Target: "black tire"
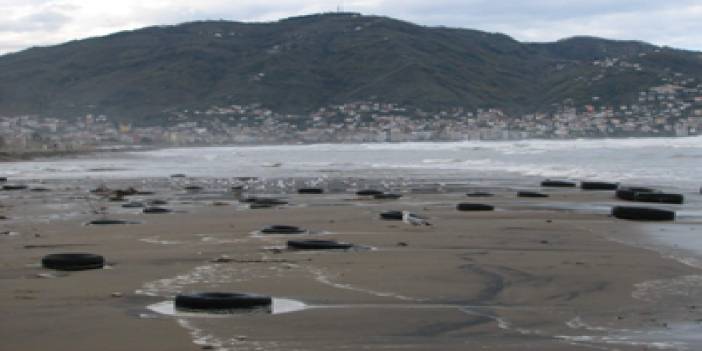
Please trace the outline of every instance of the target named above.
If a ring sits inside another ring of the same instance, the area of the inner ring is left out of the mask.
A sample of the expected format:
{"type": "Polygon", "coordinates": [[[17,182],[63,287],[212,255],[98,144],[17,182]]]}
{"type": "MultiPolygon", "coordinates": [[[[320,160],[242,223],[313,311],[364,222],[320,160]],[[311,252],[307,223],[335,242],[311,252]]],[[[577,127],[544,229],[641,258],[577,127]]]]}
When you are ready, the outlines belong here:
{"type": "Polygon", "coordinates": [[[269,234],[302,234],[307,232],[307,230],[295,226],[283,225],[272,225],[261,230],[262,233],[269,234]]]}
{"type": "Polygon", "coordinates": [[[683,204],[684,200],[684,196],[680,194],[666,193],[634,193],[634,200],[638,202],[664,203],[669,204],[683,204]]]}
{"type": "Polygon", "coordinates": [[[254,198],[253,203],[260,205],[284,205],[288,204],[288,202],[283,200],[272,198],[254,198]]]}
{"type": "Polygon", "coordinates": [[[324,190],[320,188],[302,188],[298,189],[298,191],[299,194],[323,194],[324,192],[324,190]]]}
{"type": "Polygon", "coordinates": [[[274,206],[276,205],[267,204],[251,203],[249,206],[250,209],[268,209],[276,207],[274,206]]]}
{"type": "Polygon", "coordinates": [[[184,178],[188,177],[184,174],[180,173],[176,174],[173,174],[169,177],[174,178],[184,178]]]}
{"type": "Polygon", "coordinates": [[[541,186],[544,187],[565,187],[572,188],[576,187],[576,183],[567,181],[557,180],[550,180],[548,179],[541,182],[541,186]]]}
{"type": "Polygon", "coordinates": [[[483,204],[465,203],[460,203],[455,207],[460,211],[493,211],[495,206],[483,204]]]}
{"type": "Polygon", "coordinates": [[[105,260],[103,256],[87,253],[61,253],[57,254],[52,254],[42,257],[42,266],[49,269],[71,271],[95,269],[100,269],[104,267],[105,260]]]}
{"type": "Polygon", "coordinates": [[[175,305],[176,309],[193,310],[223,310],[246,309],[262,308],[271,306],[272,302],[272,298],[268,296],[250,294],[234,293],[210,292],[201,293],[178,294],[175,299],[175,305]]]}
{"type": "Polygon", "coordinates": [[[361,190],[356,192],[356,195],[361,196],[373,196],[383,194],[383,192],[378,190],[367,189],[365,190],[361,190]]]}
{"type": "Polygon", "coordinates": [[[183,188],[187,191],[195,192],[196,191],[202,191],[203,189],[203,187],[195,185],[188,185],[190,186],[186,186],[183,188]]]}
{"type": "Polygon", "coordinates": [[[143,203],[139,202],[129,202],[131,203],[124,204],[120,207],[125,208],[144,208],[145,206],[143,203]]]}
{"type": "Polygon", "coordinates": [[[375,199],[384,200],[389,200],[398,199],[402,197],[403,196],[399,194],[389,193],[385,193],[381,194],[373,195],[374,200],[375,199]]]}
{"type": "Polygon", "coordinates": [[[0,183],[6,183],[8,179],[6,178],[8,177],[0,177],[0,183]]]}
{"type": "Polygon", "coordinates": [[[87,223],[90,225],[113,225],[130,224],[131,222],[123,220],[103,219],[97,219],[99,220],[94,220],[87,223]]]}
{"type": "Polygon", "coordinates": [[[380,218],[384,220],[402,220],[403,216],[403,215],[401,211],[388,211],[380,213],[380,218]]]}
{"type": "Polygon", "coordinates": [[[334,241],[332,240],[291,240],[287,242],[288,248],[302,250],[343,250],[349,249],[353,247],[353,244],[334,241]]]}
{"type": "Polygon", "coordinates": [[[31,192],[47,192],[51,191],[50,189],[43,187],[35,187],[30,189],[31,192]]]}
{"type": "Polygon", "coordinates": [[[517,194],[518,197],[538,198],[545,198],[550,197],[548,196],[550,195],[537,192],[527,191],[519,191],[517,194]]]}
{"type": "Polygon", "coordinates": [[[612,216],[621,219],[645,221],[673,221],[676,215],[674,211],[643,207],[616,206],[612,208],[612,216]]]}
{"type": "Polygon", "coordinates": [[[466,196],[471,197],[493,197],[494,195],[494,194],[486,192],[485,192],[475,191],[477,192],[467,193],[466,196]]]}
{"type": "Polygon", "coordinates": [[[619,184],[617,183],[604,182],[594,181],[584,181],[582,182],[581,183],[581,189],[586,190],[617,190],[619,184]]]}
{"type": "Polygon", "coordinates": [[[3,185],[2,188],[2,190],[9,191],[24,190],[28,188],[26,185],[3,185]]]}
{"type": "Polygon", "coordinates": [[[143,213],[148,214],[157,214],[170,213],[173,211],[170,209],[158,207],[147,207],[142,210],[143,213]]]}
{"type": "Polygon", "coordinates": [[[635,201],[636,193],[652,193],[657,191],[651,188],[643,187],[621,187],[616,191],[615,196],[620,199],[630,201],[635,201]]]}

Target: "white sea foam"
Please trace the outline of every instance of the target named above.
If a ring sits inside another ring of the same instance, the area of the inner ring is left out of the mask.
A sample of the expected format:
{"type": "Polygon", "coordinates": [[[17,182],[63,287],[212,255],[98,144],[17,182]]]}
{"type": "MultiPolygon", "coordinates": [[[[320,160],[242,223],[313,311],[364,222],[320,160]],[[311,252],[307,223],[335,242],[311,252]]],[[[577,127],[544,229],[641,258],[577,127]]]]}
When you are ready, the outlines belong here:
{"type": "Polygon", "coordinates": [[[397,293],[378,291],[364,288],[345,283],[334,282],[330,276],[330,274],[320,269],[309,267],[308,269],[314,276],[317,281],[323,284],[331,286],[335,288],[353,291],[372,295],[380,297],[387,297],[394,298],[405,301],[414,301],[418,302],[423,300],[422,299],[405,296],[397,293]]]}

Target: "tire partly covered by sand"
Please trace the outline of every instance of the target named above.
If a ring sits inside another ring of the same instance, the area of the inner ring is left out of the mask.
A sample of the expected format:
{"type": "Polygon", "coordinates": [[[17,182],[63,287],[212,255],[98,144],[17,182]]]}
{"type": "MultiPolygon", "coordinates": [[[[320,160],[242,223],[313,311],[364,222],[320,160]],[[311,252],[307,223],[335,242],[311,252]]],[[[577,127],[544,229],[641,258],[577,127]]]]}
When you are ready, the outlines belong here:
{"type": "Polygon", "coordinates": [[[161,214],[170,213],[173,211],[171,210],[166,208],[156,207],[147,207],[142,210],[143,213],[148,214],[161,214]]]}
{"type": "Polygon", "coordinates": [[[272,297],[252,294],[235,293],[209,292],[201,293],[178,294],[175,299],[175,305],[176,309],[213,311],[220,310],[251,309],[271,306],[272,302],[272,297]]]}
{"type": "Polygon", "coordinates": [[[285,225],[271,225],[261,230],[261,233],[268,234],[302,234],[307,232],[307,230],[295,226],[285,225]]]}
{"type": "Polygon", "coordinates": [[[558,180],[550,180],[548,179],[541,182],[541,186],[544,187],[565,187],[572,188],[576,187],[576,183],[568,181],[558,180]]]}
{"type": "Polygon", "coordinates": [[[57,254],[50,254],[42,258],[42,266],[46,268],[57,270],[73,271],[95,269],[100,269],[104,267],[105,261],[103,256],[87,253],[59,253],[57,254]]]}
{"type": "Polygon", "coordinates": [[[643,187],[621,187],[616,191],[615,196],[620,199],[630,201],[635,201],[636,193],[653,193],[657,191],[651,188],[643,187]]]}
{"type": "Polygon", "coordinates": [[[374,200],[375,199],[384,200],[392,200],[401,198],[402,196],[401,194],[389,193],[381,193],[383,194],[379,194],[373,195],[374,200]]]}
{"type": "Polygon", "coordinates": [[[549,197],[549,195],[537,192],[527,191],[519,191],[517,194],[518,197],[538,198],[545,198],[549,197]]]}
{"type": "Polygon", "coordinates": [[[8,191],[23,190],[28,189],[28,186],[24,185],[3,185],[1,190],[8,191]]]}
{"type": "Polygon", "coordinates": [[[617,190],[618,186],[619,186],[618,183],[605,182],[597,181],[582,181],[581,184],[581,189],[586,190],[617,190]]]}
{"type": "Polygon", "coordinates": [[[388,211],[380,213],[380,218],[384,220],[402,220],[403,216],[402,212],[400,211],[388,211]]]}
{"type": "Polygon", "coordinates": [[[644,221],[673,221],[675,218],[675,212],[669,210],[641,207],[617,206],[612,209],[612,216],[616,218],[622,219],[644,221]]]}
{"type": "Polygon", "coordinates": [[[682,194],[664,193],[652,193],[645,192],[641,193],[635,193],[634,200],[638,202],[664,203],[669,204],[683,204],[684,200],[684,196],[682,194]]]}
{"type": "Polygon", "coordinates": [[[302,188],[298,189],[298,191],[299,194],[323,194],[324,192],[324,190],[320,188],[302,188]]]}
{"type": "Polygon", "coordinates": [[[458,211],[493,211],[495,206],[483,204],[467,203],[459,203],[456,207],[458,211]]]}
{"type": "Polygon", "coordinates": [[[365,190],[361,190],[356,192],[356,195],[361,196],[372,196],[379,195],[383,194],[383,192],[378,190],[367,189],[365,190]]]}
{"type": "Polygon", "coordinates": [[[484,192],[476,191],[477,192],[467,193],[466,196],[471,197],[492,197],[495,195],[493,194],[488,192],[484,192]]]}
{"type": "Polygon", "coordinates": [[[354,245],[350,243],[339,242],[332,240],[289,240],[287,243],[287,247],[292,249],[305,250],[344,250],[352,248],[354,245]]]}
{"type": "Polygon", "coordinates": [[[133,223],[125,220],[113,219],[99,219],[97,220],[93,220],[87,223],[90,225],[118,225],[131,224],[133,223]]]}

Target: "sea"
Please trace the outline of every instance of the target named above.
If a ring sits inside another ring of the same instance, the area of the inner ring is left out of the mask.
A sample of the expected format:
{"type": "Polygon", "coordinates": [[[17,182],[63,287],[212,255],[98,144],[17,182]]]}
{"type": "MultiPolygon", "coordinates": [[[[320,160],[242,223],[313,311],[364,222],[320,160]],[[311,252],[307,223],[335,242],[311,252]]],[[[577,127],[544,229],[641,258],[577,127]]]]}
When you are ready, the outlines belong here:
{"type": "Polygon", "coordinates": [[[258,177],[267,178],[290,177],[354,177],[376,179],[388,178],[451,180],[507,180],[521,184],[526,179],[545,178],[601,180],[641,185],[657,186],[681,192],[698,192],[702,183],[702,136],[679,138],[586,139],[570,140],[476,141],[391,143],[234,146],[171,148],[143,151],[98,153],[70,158],[2,163],[1,175],[19,179],[134,178],[153,177],[166,177],[175,173],[183,173],[193,177],[258,177]]]}

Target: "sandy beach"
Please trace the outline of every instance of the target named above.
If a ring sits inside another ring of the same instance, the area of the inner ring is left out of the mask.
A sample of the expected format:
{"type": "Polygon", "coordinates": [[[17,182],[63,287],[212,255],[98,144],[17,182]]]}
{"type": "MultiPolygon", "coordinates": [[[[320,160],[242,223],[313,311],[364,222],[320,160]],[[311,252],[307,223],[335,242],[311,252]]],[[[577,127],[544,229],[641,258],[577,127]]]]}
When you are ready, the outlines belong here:
{"type": "Polygon", "coordinates": [[[517,198],[513,188],[492,188],[493,198],[466,198],[467,188],[396,189],[404,196],[397,200],[377,200],[357,197],[352,190],[313,195],[275,194],[290,204],[268,209],[250,209],[224,188],[207,188],[197,193],[187,193],[167,179],[115,181],[106,185],[114,188],[130,186],[155,191],[154,195],[132,196],[130,200],[165,199],[173,213],[156,215],[141,214],[141,209],[124,209],[119,202],[86,201],[89,190],[99,184],[75,181],[45,182],[48,192],[5,191],[0,198],[0,279],[0,350],[186,350],[469,350],[622,350],[685,349],[699,341],[686,334],[702,320],[702,306],[698,306],[700,270],[653,251],[625,244],[627,238],[641,236],[643,224],[611,218],[604,204],[616,204],[612,192],[588,192],[577,189],[542,189],[552,196],[542,199],[517,198]],[[273,313],[207,314],[172,312],[172,300],[177,293],[206,291],[245,292],[274,296],[273,313]],[[103,255],[109,263],[105,269],[70,272],[48,270],[39,265],[44,255],[61,252],[88,252],[103,255]],[[357,244],[356,248],[345,251],[295,251],[284,248],[290,238],[331,239],[357,244]],[[389,210],[408,210],[426,217],[432,226],[414,226],[398,221],[380,220],[379,213],[389,210]],[[287,235],[262,234],[258,230],[272,224],[290,224],[310,230],[307,234],[287,235]],[[84,223],[101,217],[90,212],[97,206],[108,206],[106,218],[129,220],[136,224],[95,226],[84,223]],[[495,212],[457,212],[458,202],[494,204],[495,212]],[[677,284],[686,289],[683,294],[673,291],[677,284]]]}

